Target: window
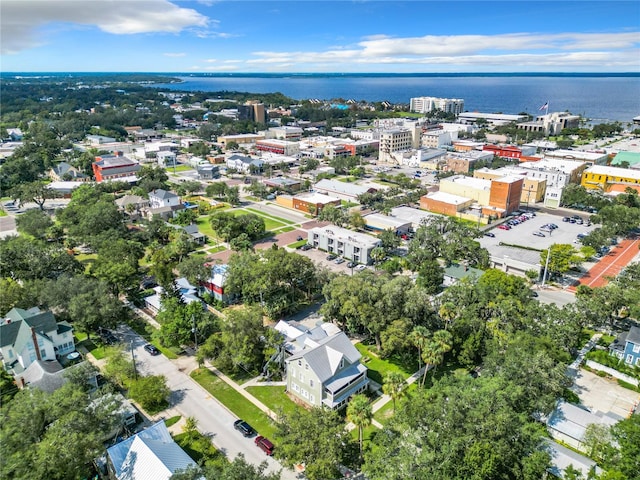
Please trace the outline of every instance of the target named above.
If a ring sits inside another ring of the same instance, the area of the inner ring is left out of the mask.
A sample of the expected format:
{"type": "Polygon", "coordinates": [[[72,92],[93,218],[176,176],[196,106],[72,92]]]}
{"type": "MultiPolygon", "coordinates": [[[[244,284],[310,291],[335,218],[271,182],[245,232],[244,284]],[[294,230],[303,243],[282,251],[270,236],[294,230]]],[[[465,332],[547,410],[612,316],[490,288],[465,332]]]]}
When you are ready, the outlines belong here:
{"type": "Polygon", "coordinates": [[[300,388],[297,384],[293,384],[293,389],[294,391],[299,393],[300,392],[300,388]]]}
{"type": "Polygon", "coordinates": [[[304,377],[302,372],[300,372],[299,375],[299,380],[302,382],[304,382],[304,377]]]}
{"type": "Polygon", "coordinates": [[[308,370],[309,368],[309,367],[308,363],[305,363],[305,370],[308,370]]]}
{"type": "Polygon", "coordinates": [[[314,385],[313,379],[310,379],[309,383],[310,387],[313,387],[314,385]]]}
{"type": "Polygon", "coordinates": [[[309,399],[311,404],[315,403],[315,398],[313,394],[310,394],[309,399]]]}
{"type": "Polygon", "coordinates": [[[298,366],[302,366],[302,362],[301,359],[298,359],[298,366]]]}
{"type": "Polygon", "coordinates": [[[634,344],[633,347],[633,353],[640,353],[640,344],[634,344]]]}
{"type": "Polygon", "coordinates": [[[632,364],[633,360],[633,356],[632,354],[628,354],[626,358],[626,363],[631,364],[632,364]]]}

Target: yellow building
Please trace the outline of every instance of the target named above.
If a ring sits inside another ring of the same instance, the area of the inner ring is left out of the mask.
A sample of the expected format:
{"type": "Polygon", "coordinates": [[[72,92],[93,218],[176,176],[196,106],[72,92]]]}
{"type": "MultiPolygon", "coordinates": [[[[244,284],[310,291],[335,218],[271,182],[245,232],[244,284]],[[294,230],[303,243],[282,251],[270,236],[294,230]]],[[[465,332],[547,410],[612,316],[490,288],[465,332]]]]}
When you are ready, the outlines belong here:
{"type": "Polygon", "coordinates": [[[493,169],[483,168],[474,171],[474,178],[478,178],[488,180],[495,180],[508,175],[522,175],[523,181],[522,191],[520,201],[527,204],[541,202],[544,198],[546,190],[546,179],[540,179],[530,178],[526,176],[526,171],[515,168],[503,168],[493,169]]]}
{"type": "Polygon", "coordinates": [[[474,200],[481,205],[489,205],[490,201],[491,187],[491,181],[477,178],[473,178],[460,175],[444,178],[440,180],[440,192],[447,193],[474,200]]]}
{"type": "Polygon", "coordinates": [[[613,185],[627,185],[631,186],[640,185],[640,170],[629,169],[606,166],[594,165],[585,170],[582,175],[581,185],[588,189],[599,189],[606,192],[613,185]]]}

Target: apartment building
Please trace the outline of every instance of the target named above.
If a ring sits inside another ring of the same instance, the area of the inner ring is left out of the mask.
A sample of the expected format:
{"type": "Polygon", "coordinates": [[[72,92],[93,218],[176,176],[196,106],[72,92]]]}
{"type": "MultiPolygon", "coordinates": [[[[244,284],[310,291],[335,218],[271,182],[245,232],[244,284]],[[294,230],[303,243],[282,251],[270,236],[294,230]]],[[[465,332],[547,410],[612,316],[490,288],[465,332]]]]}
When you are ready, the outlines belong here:
{"type": "Polygon", "coordinates": [[[464,108],[464,99],[454,99],[431,97],[416,97],[410,99],[410,111],[420,113],[426,113],[437,110],[457,115],[463,112],[464,108]]]}
{"type": "Polygon", "coordinates": [[[393,153],[405,151],[419,148],[420,144],[421,129],[417,124],[410,128],[400,128],[385,130],[381,133],[379,147],[379,160],[385,162],[393,161],[393,153]]]}
{"type": "Polygon", "coordinates": [[[428,148],[440,148],[451,145],[453,141],[458,139],[458,131],[431,130],[422,134],[421,141],[421,146],[428,148]]]}
{"type": "Polygon", "coordinates": [[[94,176],[98,183],[111,180],[130,181],[137,181],[136,173],[141,169],[139,163],[124,156],[118,151],[113,155],[105,155],[95,157],[96,161],[92,165],[94,176]]]}
{"type": "Polygon", "coordinates": [[[595,165],[586,169],[582,174],[581,185],[588,189],[599,189],[605,192],[609,191],[614,185],[618,185],[636,187],[640,185],[640,170],[606,166],[595,165]]]}
{"type": "Polygon", "coordinates": [[[375,247],[380,246],[381,242],[376,238],[369,235],[353,231],[340,227],[331,225],[324,227],[318,227],[314,228],[309,231],[309,241],[313,246],[338,255],[358,263],[367,264],[371,263],[371,252],[375,247]]]}

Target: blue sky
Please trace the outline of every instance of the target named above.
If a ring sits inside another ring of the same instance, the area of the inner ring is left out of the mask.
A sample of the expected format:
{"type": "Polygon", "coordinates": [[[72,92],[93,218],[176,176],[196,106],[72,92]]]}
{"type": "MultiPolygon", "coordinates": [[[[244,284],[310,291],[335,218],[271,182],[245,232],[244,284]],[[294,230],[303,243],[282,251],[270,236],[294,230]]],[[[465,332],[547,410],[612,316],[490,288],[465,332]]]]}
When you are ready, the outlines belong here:
{"type": "Polygon", "coordinates": [[[36,72],[71,71],[200,72],[355,72],[617,72],[640,71],[640,1],[512,1],[504,2],[474,1],[299,1],[271,2],[196,0],[3,0],[0,4],[2,71],[36,72]]]}

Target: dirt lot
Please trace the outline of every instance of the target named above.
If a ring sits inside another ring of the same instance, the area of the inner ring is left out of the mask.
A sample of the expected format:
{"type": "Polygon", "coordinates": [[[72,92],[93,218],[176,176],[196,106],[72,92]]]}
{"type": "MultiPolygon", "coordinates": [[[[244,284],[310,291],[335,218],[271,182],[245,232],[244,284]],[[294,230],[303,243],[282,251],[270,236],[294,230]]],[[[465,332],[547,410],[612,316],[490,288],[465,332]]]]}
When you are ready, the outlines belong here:
{"type": "Polygon", "coordinates": [[[584,369],[580,369],[577,373],[574,384],[571,388],[579,397],[582,404],[593,411],[597,410],[605,413],[610,412],[618,415],[624,418],[628,416],[634,407],[640,400],[640,393],[619,386],[616,381],[601,377],[584,369]]]}

